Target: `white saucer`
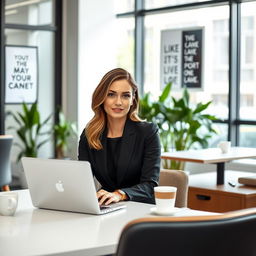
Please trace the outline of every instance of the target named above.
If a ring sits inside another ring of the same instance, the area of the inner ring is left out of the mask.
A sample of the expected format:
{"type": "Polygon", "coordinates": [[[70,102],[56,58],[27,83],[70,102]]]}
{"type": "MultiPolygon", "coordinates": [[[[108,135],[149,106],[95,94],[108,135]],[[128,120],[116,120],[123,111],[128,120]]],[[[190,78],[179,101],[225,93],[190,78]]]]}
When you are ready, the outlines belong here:
{"type": "Polygon", "coordinates": [[[150,210],[151,213],[157,215],[165,216],[169,216],[173,215],[181,210],[180,208],[173,208],[167,211],[162,212],[161,210],[161,212],[157,211],[157,208],[156,207],[152,207],[150,210]]]}

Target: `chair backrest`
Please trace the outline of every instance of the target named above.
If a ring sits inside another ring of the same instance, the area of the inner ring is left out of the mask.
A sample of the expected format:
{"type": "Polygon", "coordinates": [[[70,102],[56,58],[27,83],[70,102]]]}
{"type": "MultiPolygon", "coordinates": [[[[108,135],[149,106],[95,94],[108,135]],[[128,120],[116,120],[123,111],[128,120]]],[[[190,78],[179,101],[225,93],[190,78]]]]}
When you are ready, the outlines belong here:
{"type": "Polygon", "coordinates": [[[249,256],[256,256],[256,208],[250,209],[236,211],[220,215],[181,217],[150,217],[142,219],[138,219],[127,224],[122,233],[119,242],[116,256],[144,255],[151,256],[163,256],[161,255],[179,256],[240,256],[244,255],[249,256]]]}
{"type": "Polygon", "coordinates": [[[164,186],[173,186],[177,187],[177,192],[175,206],[178,207],[185,207],[187,206],[188,188],[188,176],[185,172],[180,170],[176,170],[162,169],[160,172],[159,185],[164,186]]]}
{"type": "Polygon", "coordinates": [[[11,148],[13,139],[13,137],[9,135],[0,135],[0,187],[10,184],[12,179],[11,174],[10,155],[11,148]]]}

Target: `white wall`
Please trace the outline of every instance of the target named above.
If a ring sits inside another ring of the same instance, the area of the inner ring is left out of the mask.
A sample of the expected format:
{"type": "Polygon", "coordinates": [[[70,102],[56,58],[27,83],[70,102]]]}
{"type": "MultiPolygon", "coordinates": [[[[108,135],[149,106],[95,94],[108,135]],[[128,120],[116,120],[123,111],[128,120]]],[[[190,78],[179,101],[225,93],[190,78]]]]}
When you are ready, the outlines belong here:
{"type": "Polygon", "coordinates": [[[116,38],[118,35],[115,30],[115,25],[114,0],[79,0],[79,36],[78,75],[78,113],[79,133],[81,133],[86,124],[92,118],[91,103],[91,97],[95,88],[104,74],[111,69],[116,67],[116,38]]]}

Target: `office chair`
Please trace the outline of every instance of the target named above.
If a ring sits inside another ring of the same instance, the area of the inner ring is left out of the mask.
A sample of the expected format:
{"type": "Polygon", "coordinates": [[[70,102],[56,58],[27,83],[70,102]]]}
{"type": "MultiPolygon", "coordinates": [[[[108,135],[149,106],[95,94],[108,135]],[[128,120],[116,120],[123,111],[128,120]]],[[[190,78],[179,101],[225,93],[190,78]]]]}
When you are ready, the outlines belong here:
{"type": "Polygon", "coordinates": [[[173,186],[177,187],[177,192],[175,206],[178,207],[185,207],[187,206],[188,188],[188,176],[185,172],[180,170],[176,170],[162,169],[160,172],[159,185],[164,186],[173,186]]]}
{"type": "Polygon", "coordinates": [[[13,138],[12,136],[8,135],[0,135],[0,188],[4,191],[9,191],[10,189],[8,184],[10,184],[12,179],[11,174],[10,158],[10,154],[13,138]]]}
{"type": "Polygon", "coordinates": [[[203,216],[177,217],[148,217],[135,220],[128,223],[122,232],[119,242],[116,256],[135,256],[139,255],[156,256],[168,255],[173,256],[256,256],[256,208],[252,208],[227,213],[219,215],[203,216]]]}

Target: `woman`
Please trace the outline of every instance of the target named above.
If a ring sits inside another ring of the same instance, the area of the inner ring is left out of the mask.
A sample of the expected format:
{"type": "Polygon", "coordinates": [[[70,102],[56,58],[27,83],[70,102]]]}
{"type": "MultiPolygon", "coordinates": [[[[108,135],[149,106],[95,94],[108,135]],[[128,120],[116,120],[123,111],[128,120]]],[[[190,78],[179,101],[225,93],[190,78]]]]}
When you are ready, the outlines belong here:
{"type": "Polygon", "coordinates": [[[148,203],[154,203],[154,188],[158,183],[160,167],[160,145],[157,126],[151,123],[141,121],[137,114],[139,100],[137,87],[133,79],[129,73],[123,69],[119,68],[110,71],[103,77],[93,94],[92,101],[92,108],[94,112],[94,116],[88,124],[80,136],[79,149],[79,160],[85,160],[90,162],[93,173],[100,183],[102,187],[97,193],[100,205],[107,205],[113,202],[117,202],[125,200],[129,200],[148,203]]]}

